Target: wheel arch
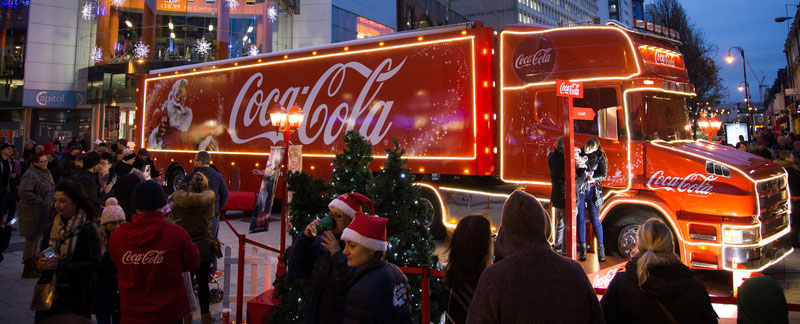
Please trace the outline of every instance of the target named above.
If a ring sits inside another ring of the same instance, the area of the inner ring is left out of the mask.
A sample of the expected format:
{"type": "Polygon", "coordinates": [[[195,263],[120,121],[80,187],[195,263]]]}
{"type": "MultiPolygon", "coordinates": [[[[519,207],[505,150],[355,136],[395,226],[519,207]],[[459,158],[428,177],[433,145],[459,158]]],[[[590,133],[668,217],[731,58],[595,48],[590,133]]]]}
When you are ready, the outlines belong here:
{"type": "Polygon", "coordinates": [[[612,200],[606,203],[606,207],[600,216],[604,228],[612,228],[617,221],[631,214],[627,211],[643,211],[652,215],[658,218],[664,222],[672,232],[675,250],[678,255],[682,257],[685,253],[683,247],[680,243],[684,240],[683,235],[676,222],[676,218],[674,214],[669,212],[669,208],[660,202],[647,199],[621,199],[617,200],[612,200]]]}

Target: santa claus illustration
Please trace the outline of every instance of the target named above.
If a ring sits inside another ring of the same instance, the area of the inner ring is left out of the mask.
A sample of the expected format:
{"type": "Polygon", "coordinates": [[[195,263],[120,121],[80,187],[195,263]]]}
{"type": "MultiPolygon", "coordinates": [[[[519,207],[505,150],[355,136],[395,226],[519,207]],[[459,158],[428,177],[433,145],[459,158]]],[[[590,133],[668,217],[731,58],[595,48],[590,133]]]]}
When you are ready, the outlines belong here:
{"type": "Polygon", "coordinates": [[[157,123],[151,132],[149,138],[149,146],[154,149],[166,148],[182,142],[183,133],[187,132],[191,125],[193,116],[192,109],[185,105],[188,81],[185,79],[179,79],[173,85],[167,99],[160,108],[153,112],[153,118],[157,123]]]}

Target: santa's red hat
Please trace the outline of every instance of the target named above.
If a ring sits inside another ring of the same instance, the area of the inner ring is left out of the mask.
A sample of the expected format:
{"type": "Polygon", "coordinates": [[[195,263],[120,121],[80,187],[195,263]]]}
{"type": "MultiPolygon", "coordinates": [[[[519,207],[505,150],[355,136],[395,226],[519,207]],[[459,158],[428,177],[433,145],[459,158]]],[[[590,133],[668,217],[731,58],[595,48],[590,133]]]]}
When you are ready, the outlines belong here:
{"type": "Polygon", "coordinates": [[[347,215],[352,218],[353,218],[356,212],[362,212],[362,204],[366,203],[368,205],[371,214],[374,214],[373,205],[371,200],[363,195],[354,192],[352,193],[346,193],[341,195],[332,201],[331,201],[329,205],[329,209],[334,207],[342,211],[347,215]]]}
{"type": "Polygon", "coordinates": [[[386,223],[388,219],[380,217],[368,215],[361,212],[357,212],[353,220],[347,228],[343,232],[341,238],[342,240],[356,243],[365,248],[375,251],[386,251],[388,245],[386,237],[386,223]]]}

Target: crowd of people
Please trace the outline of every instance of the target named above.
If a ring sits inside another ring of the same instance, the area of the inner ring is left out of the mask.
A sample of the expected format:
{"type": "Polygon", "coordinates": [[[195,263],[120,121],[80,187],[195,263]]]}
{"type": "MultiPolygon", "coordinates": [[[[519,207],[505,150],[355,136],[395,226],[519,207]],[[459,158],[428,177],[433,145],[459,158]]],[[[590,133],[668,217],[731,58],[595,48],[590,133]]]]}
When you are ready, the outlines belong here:
{"type": "Polygon", "coordinates": [[[63,146],[55,140],[38,144],[28,139],[21,154],[10,144],[0,144],[0,230],[0,247],[7,247],[11,230],[17,229],[24,240],[22,278],[37,279],[31,304],[37,323],[59,322],[66,319],[90,322],[93,314],[97,323],[191,323],[194,306],[200,309],[202,323],[213,323],[217,319],[210,314],[209,279],[213,278],[216,259],[212,244],[217,238],[219,211],[227,202],[228,190],[220,174],[210,167],[210,153],[200,151],[194,158],[194,171],[184,178],[180,188],[168,198],[160,183],[161,170],[157,170],[146,149],[131,150],[124,139],[108,144],[98,140],[90,147],[79,136],[63,146]]]}

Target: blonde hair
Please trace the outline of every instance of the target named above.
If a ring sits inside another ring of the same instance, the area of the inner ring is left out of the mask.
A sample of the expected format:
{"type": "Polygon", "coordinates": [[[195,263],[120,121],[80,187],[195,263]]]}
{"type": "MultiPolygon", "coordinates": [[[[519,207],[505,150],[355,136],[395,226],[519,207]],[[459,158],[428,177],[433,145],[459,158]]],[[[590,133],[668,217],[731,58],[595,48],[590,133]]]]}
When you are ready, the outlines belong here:
{"type": "Polygon", "coordinates": [[[637,247],[639,252],[637,264],[637,276],[639,280],[639,288],[645,283],[649,274],[649,268],[656,266],[676,263],[680,263],[680,259],[674,252],[674,243],[672,233],[668,226],[664,222],[659,219],[654,218],[645,222],[639,229],[637,247]]]}

